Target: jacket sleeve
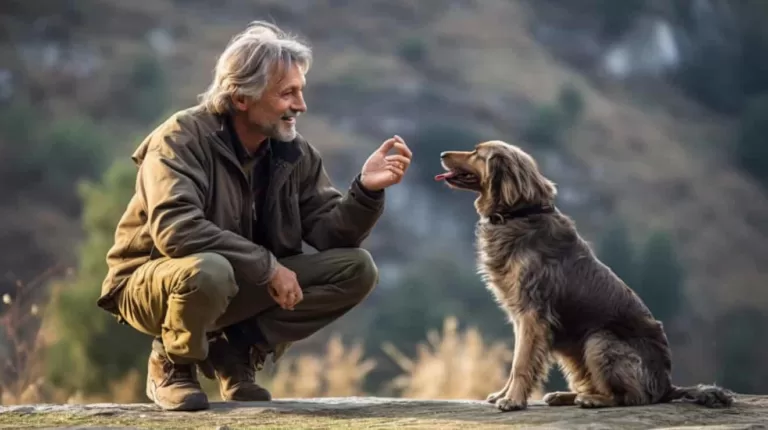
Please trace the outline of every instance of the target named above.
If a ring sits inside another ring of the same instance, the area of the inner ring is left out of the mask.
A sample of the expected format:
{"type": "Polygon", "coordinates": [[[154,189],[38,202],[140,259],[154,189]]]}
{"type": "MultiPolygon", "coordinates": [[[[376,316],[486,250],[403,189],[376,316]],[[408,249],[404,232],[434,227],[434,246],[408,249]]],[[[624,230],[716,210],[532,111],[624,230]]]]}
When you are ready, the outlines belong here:
{"type": "Polygon", "coordinates": [[[343,194],[333,186],[327,173],[320,155],[316,149],[308,145],[309,150],[302,173],[303,177],[300,186],[299,204],[302,221],[303,238],[308,244],[321,251],[329,248],[350,247],[359,247],[368,236],[383,212],[385,190],[375,191],[366,190],[361,184],[359,174],[352,182],[346,194],[343,194]]]}
{"type": "Polygon", "coordinates": [[[195,154],[192,148],[197,145],[184,144],[185,139],[195,138],[181,133],[175,133],[154,138],[163,140],[149,149],[139,167],[137,191],[146,208],[150,233],[156,249],[166,256],[176,258],[203,252],[217,253],[226,258],[232,265],[238,285],[261,285],[268,281],[275,266],[275,256],[265,248],[231,231],[224,230],[205,218],[204,212],[206,191],[210,185],[202,159],[202,154],[195,154]]]}

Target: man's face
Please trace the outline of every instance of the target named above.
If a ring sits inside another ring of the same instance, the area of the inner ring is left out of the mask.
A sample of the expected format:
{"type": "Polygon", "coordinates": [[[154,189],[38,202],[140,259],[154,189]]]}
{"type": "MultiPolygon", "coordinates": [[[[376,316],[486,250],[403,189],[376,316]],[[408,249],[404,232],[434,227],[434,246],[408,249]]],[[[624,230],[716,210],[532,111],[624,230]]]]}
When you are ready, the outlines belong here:
{"type": "Polygon", "coordinates": [[[243,105],[248,122],[253,131],[268,137],[284,141],[293,140],[296,136],[296,117],[307,109],[303,96],[303,90],[306,80],[301,68],[294,63],[291,68],[282,73],[282,69],[275,73],[259,99],[247,102],[243,105]]]}

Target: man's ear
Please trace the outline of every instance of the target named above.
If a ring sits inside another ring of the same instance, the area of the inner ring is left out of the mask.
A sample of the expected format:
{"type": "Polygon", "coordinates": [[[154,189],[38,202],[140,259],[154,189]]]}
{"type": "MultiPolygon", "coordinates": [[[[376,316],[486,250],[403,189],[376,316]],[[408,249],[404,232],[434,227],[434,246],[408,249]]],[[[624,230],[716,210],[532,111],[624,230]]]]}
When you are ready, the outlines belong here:
{"type": "Polygon", "coordinates": [[[239,111],[246,111],[248,107],[248,100],[246,96],[241,94],[233,94],[231,97],[232,102],[235,109],[239,111]]]}

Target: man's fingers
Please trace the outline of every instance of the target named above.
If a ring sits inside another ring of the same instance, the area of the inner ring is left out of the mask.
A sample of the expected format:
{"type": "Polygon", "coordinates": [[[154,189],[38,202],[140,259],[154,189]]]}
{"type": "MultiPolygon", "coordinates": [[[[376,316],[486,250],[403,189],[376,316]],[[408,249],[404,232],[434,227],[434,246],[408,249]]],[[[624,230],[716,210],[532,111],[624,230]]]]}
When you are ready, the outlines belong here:
{"type": "Polygon", "coordinates": [[[384,143],[380,146],[379,151],[384,154],[385,154],[393,148],[396,142],[396,140],[394,137],[389,139],[383,142],[384,143]]]}
{"type": "Polygon", "coordinates": [[[396,154],[394,155],[390,155],[385,158],[388,162],[393,163],[397,163],[397,162],[401,163],[402,166],[405,167],[409,165],[411,161],[408,157],[403,156],[403,155],[396,154]]]}
{"type": "Polygon", "coordinates": [[[290,294],[290,290],[286,288],[280,288],[279,290],[275,289],[273,290],[274,292],[273,297],[280,307],[284,309],[287,309],[291,307],[290,300],[291,302],[290,294]]]}
{"type": "Polygon", "coordinates": [[[386,167],[388,170],[395,175],[398,181],[404,176],[404,171],[396,166],[391,165],[386,167]]]}
{"type": "Polygon", "coordinates": [[[403,156],[399,155],[393,155],[387,158],[387,168],[391,167],[394,169],[390,170],[397,175],[402,176],[404,175],[405,170],[409,167],[410,161],[409,159],[403,156]]]}
{"type": "Polygon", "coordinates": [[[399,141],[394,143],[394,145],[393,145],[400,154],[408,158],[412,158],[412,153],[411,151],[405,143],[401,141],[399,141]]]}
{"type": "Polygon", "coordinates": [[[281,296],[281,300],[280,304],[283,309],[289,309],[291,306],[291,302],[290,295],[287,294],[282,297],[281,296]]]}
{"type": "Polygon", "coordinates": [[[293,310],[294,306],[298,304],[303,298],[303,292],[297,282],[293,285],[287,288],[286,299],[286,309],[293,310]]]}
{"type": "Polygon", "coordinates": [[[395,163],[390,163],[387,165],[387,169],[393,172],[401,174],[404,174],[406,167],[401,165],[399,162],[393,162],[395,163]]]}

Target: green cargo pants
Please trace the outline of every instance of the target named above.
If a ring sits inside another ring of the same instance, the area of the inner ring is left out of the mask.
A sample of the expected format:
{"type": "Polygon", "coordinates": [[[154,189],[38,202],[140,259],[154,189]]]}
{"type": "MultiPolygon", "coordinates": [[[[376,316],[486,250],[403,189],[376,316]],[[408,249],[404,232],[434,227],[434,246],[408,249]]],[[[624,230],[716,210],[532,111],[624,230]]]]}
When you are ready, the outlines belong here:
{"type": "Polygon", "coordinates": [[[267,344],[273,346],[304,339],[340,317],[357,305],[371,292],[378,280],[378,271],[369,253],[362,248],[338,248],[311,254],[303,254],[280,259],[280,263],[295,272],[303,293],[303,300],[292,310],[281,309],[269,294],[266,285],[236,285],[233,270],[227,260],[218,254],[203,253],[175,259],[165,258],[151,261],[137,270],[117,297],[118,309],[127,323],[141,332],[161,338],[168,356],[173,362],[186,363],[205,359],[208,353],[208,334],[245,321],[256,322],[267,344]]]}

